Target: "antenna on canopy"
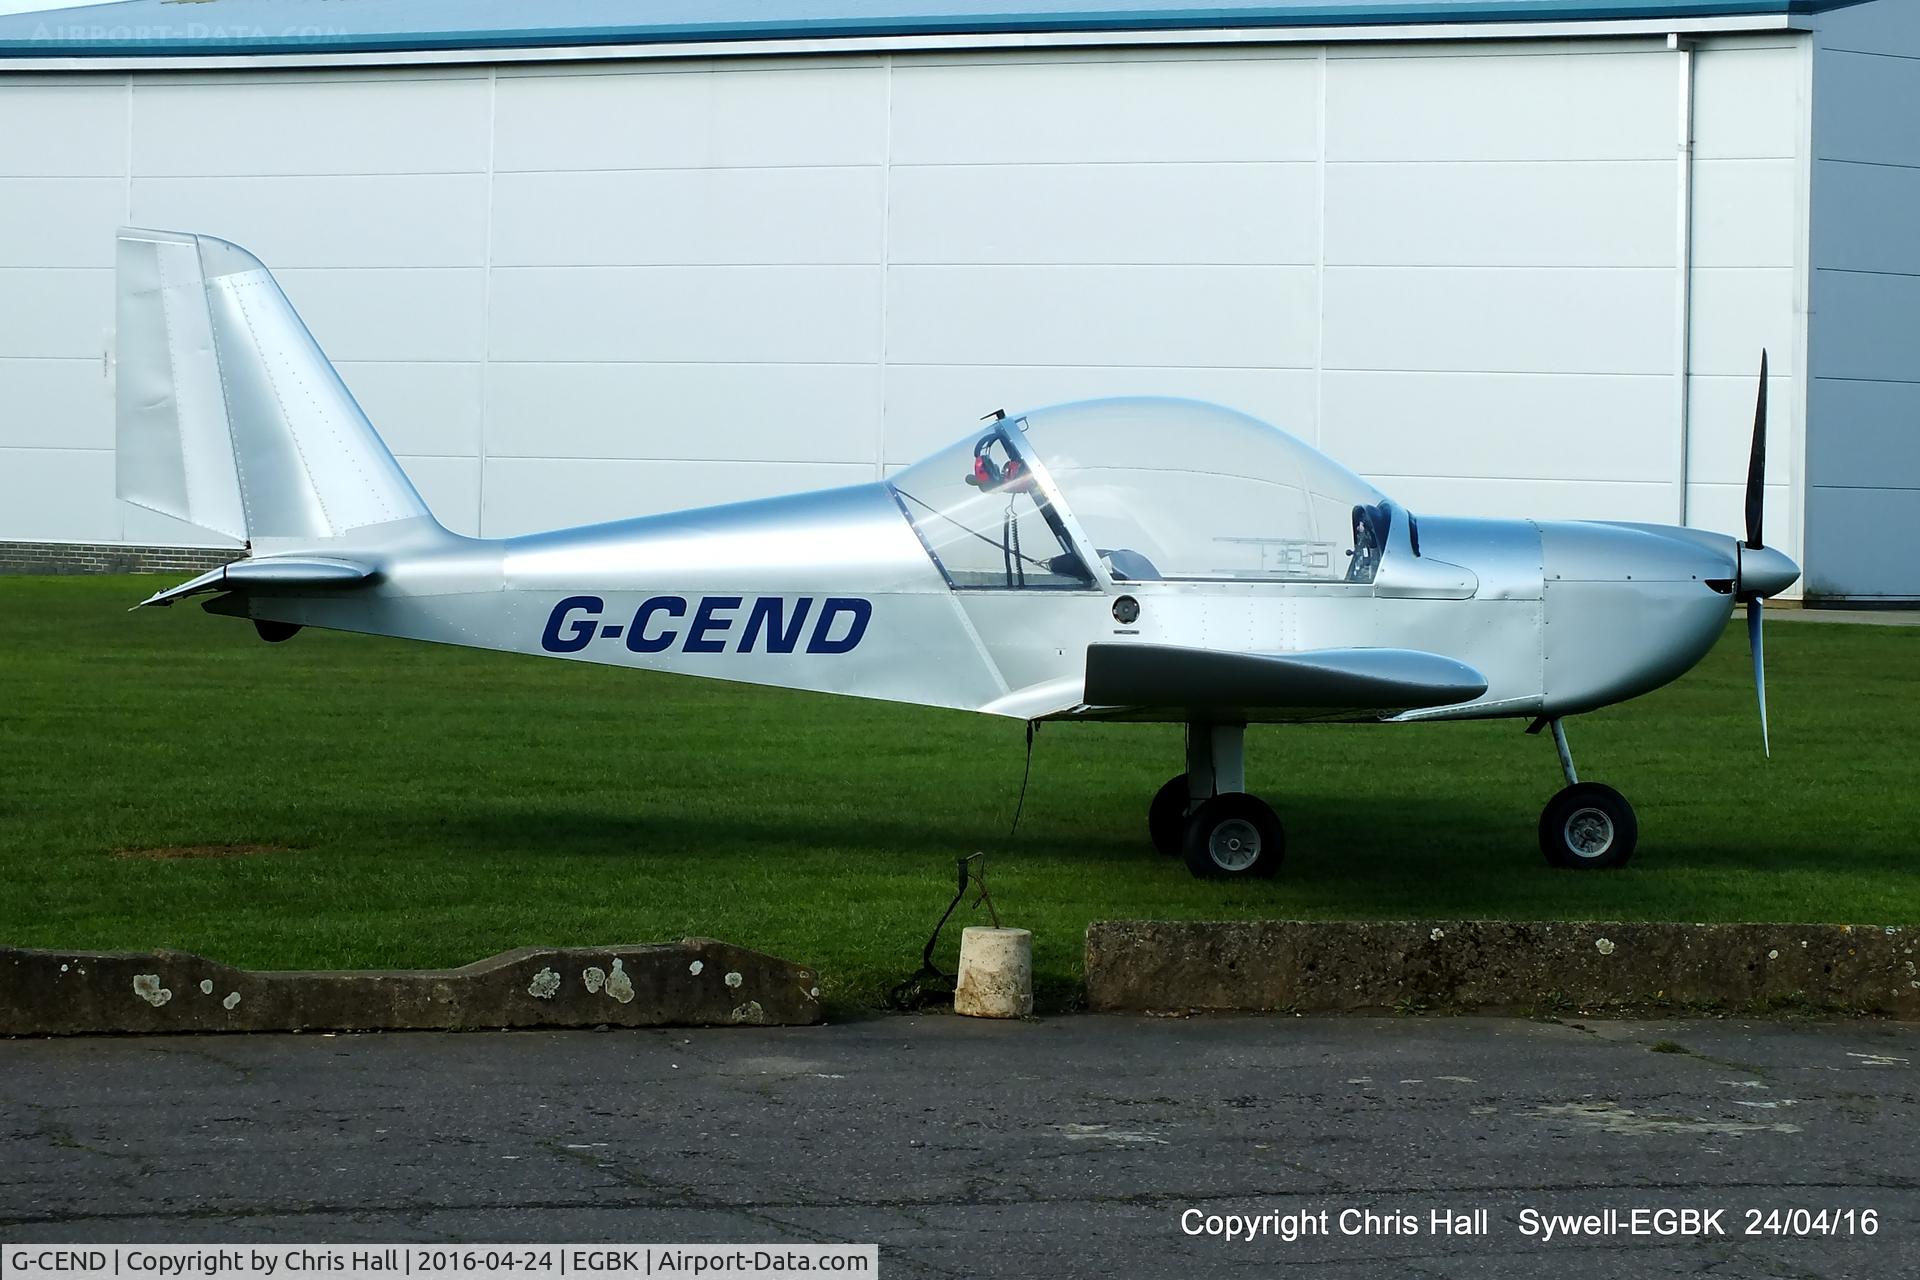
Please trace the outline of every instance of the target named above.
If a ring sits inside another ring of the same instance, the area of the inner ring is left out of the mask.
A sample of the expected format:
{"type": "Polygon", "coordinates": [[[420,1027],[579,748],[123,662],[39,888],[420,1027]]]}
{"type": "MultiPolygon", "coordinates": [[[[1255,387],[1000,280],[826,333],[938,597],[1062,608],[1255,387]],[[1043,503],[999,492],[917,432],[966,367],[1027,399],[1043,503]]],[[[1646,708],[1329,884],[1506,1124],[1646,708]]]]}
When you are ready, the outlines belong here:
{"type": "Polygon", "coordinates": [[[1007,415],[1004,408],[997,408],[987,415],[983,415],[979,420],[984,422],[989,421],[997,422],[1005,419],[1007,415]]]}

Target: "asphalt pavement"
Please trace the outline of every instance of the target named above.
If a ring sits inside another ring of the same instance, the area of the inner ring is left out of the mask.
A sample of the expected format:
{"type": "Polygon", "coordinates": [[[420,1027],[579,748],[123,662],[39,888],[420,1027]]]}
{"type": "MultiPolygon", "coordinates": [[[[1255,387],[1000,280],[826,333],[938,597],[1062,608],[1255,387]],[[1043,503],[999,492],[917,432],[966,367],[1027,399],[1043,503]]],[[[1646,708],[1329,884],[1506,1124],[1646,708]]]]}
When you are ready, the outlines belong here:
{"type": "Polygon", "coordinates": [[[1588,1276],[1847,1277],[1910,1274],[1920,1253],[1920,1027],[1886,1024],[1555,1022],[1490,1019],[1127,1018],[1083,1016],[1011,1024],[925,1015],[803,1029],[111,1038],[0,1041],[0,1242],[878,1242],[884,1276],[1270,1276],[1279,1264],[1311,1264],[1317,1276],[1588,1276]],[[1631,1210],[1721,1210],[1720,1218],[1645,1217],[1643,1229],[1717,1226],[1714,1234],[1633,1235],[1631,1210]],[[1615,1233],[1540,1238],[1547,1215],[1591,1215],[1615,1233]],[[1253,1241],[1205,1234],[1236,1214],[1266,1225],[1253,1241]]]}

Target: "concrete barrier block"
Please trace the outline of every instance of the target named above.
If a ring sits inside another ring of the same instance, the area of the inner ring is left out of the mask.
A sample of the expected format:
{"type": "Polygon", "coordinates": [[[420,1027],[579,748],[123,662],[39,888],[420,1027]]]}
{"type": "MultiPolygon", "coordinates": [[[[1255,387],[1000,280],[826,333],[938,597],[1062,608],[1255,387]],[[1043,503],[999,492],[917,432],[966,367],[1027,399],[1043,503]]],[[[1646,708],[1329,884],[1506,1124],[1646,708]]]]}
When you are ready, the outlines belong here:
{"type": "Polygon", "coordinates": [[[1469,921],[1379,922],[1186,922],[1110,921],[1091,924],[1086,937],[1086,979],[1090,1007],[1107,1011],[1219,1010],[1330,1013],[1430,1010],[1455,1012],[1670,1011],[1868,1015],[1920,1019],[1920,930],[1893,926],[1469,921]]]}
{"type": "Polygon", "coordinates": [[[94,952],[0,948],[0,1035],[35,1035],[166,1032],[532,1028],[814,1024],[822,1020],[816,972],[768,955],[709,939],[688,939],[679,943],[594,949],[523,947],[457,969],[412,971],[247,971],[182,951],[94,952]]]}

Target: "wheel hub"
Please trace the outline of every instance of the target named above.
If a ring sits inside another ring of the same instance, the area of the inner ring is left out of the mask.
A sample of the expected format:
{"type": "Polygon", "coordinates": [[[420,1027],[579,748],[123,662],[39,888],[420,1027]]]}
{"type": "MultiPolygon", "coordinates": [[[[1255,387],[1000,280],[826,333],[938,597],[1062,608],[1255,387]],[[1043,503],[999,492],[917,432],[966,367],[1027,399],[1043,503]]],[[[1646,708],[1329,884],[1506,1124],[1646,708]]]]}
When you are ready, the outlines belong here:
{"type": "Polygon", "coordinates": [[[1252,866],[1259,856],[1261,848],[1260,834],[1253,824],[1243,819],[1234,818],[1219,824],[1209,836],[1209,854],[1212,861],[1223,870],[1233,872],[1242,871],[1252,866]]]}
{"type": "Polygon", "coordinates": [[[1592,858],[1604,855],[1614,843],[1615,830],[1612,818],[1599,808],[1583,807],[1574,811],[1567,819],[1565,825],[1565,837],[1568,848],[1581,857],[1592,858]]]}

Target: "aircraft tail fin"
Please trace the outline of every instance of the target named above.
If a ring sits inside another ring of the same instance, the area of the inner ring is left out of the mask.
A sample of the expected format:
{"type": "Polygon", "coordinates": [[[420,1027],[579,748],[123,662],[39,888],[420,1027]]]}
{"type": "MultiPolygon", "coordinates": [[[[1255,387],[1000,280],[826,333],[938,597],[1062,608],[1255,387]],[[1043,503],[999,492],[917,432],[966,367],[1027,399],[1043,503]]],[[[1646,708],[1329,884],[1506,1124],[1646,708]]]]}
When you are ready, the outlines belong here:
{"type": "Polygon", "coordinates": [[[246,250],[212,236],[122,228],[117,249],[117,492],[128,501],[251,545],[327,542],[364,527],[432,515],[266,268],[246,250]]]}

